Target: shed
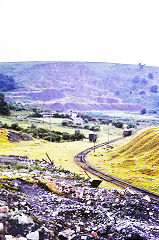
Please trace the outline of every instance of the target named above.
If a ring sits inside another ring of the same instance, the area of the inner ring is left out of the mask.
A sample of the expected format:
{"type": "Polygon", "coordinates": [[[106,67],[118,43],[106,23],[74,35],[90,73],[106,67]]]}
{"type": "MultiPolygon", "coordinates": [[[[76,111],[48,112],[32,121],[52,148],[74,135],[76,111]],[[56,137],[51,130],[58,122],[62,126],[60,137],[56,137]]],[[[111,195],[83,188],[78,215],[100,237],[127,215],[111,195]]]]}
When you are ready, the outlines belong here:
{"type": "Polygon", "coordinates": [[[97,134],[89,134],[89,141],[94,142],[96,142],[97,138],[97,134]]]}
{"type": "Polygon", "coordinates": [[[132,130],[128,129],[125,129],[123,132],[123,136],[125,137],[133,135],[132,134],[132,130]]]}

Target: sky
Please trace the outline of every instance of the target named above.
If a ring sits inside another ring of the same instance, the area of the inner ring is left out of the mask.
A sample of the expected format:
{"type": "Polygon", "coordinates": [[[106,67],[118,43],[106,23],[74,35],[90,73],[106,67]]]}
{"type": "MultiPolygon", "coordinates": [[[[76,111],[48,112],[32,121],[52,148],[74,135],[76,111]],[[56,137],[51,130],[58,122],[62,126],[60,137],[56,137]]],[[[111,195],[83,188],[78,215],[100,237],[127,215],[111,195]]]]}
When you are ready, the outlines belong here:
{"type": "Polygon", "coordinates": [[[140,63],[152,66],[159,66],[159,13],[159,0],[0,0],[0,62],[33,61],[75,61],[104,62],[134,64],[140,63]]]}

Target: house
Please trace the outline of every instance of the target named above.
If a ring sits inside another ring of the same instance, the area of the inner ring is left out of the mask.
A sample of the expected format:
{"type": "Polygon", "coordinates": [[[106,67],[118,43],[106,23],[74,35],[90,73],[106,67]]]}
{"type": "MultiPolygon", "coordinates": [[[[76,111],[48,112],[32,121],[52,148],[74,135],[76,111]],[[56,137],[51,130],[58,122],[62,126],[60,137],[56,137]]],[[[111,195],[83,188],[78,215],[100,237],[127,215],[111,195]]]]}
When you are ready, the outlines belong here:
{"type": "Polygon", "coordinates": [[[78,125],[82,125],[83,127],[83,119],[82,118],[77,116],[77,113],[72,113],[71,118],[70,118],[73,122],[74,123],[78,125]]]}
{"type": "Polygon", "coordinates": [[[16,119],[19,120],[23,121],[23,120],[27,118],[24,116],[16,116],[16,119]]]}
{"type": "Polygon", "coordinates": [[[45,114],[44,113],[43,118],[48,118],[53,117],[53,114],[45,114]]]}

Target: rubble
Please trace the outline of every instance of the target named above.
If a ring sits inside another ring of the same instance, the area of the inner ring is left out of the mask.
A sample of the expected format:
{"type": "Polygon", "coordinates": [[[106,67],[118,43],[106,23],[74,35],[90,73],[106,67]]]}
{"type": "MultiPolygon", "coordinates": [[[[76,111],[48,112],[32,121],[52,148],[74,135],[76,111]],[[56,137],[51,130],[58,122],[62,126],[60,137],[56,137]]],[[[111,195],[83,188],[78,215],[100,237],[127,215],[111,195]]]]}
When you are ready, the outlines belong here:
{"type": "Polygon", "coordinates": [[[70,229],[67,229],[63,231],[58,234],[59,239],[62,240],[71,240],[75,235],[74,236],[75,231],[70,229]]]}
{"type": "Polygon", "coordinates": [[[8,206],[1,206],[0,209],[0,213],[7,213],[9,211],[8,206]]]}
{"type": "MultiPolygon", "coordinates": [[[[116,189],[96,188],[92,187],[90,181],[76,180],[68,171],[62,172],[63,177],[59,177],[61,170],[52,167],[43,162],[37,168],[36,175],[30,176],[30,172],[28,172],[28,178],[18,178],[8,179],[6,178],[1,180],[0,197],[0,239],[29,240],[60,240],[64,239],[73,240],[93,240],[98,239],[102,240],[106,239],[111,240],[154,240],[159,239],[159,202],[154,201],[147,196],[144,196],[130,189],[116,189]],[[39,168],[43,167],[43,171],[39,168]]],[[[10,169],[4,171],[12,171],[10,169]]],[[[29,170],[25,168],[24,170],[29,170]]]]}
{"type": "Polygon", "coordinates": [[[0,223],[0,231],[1,233],[4,229],[4,224],[2,223],[0,223]]]}
{"type": "Polygon", "coordinates": [[[37,230],[38,231],[28,233],[26,236],[28,240],[39,240],[39,231],[37,230]]]}

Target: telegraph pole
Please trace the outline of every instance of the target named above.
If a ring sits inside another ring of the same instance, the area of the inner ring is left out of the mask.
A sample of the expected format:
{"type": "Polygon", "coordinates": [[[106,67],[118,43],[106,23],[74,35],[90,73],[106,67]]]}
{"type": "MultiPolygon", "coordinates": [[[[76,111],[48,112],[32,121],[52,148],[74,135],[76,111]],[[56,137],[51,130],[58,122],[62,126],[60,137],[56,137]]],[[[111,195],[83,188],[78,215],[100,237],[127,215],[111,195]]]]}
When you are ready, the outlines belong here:
{"type": "Polygon", "coordinates": [[[39,134],[38,133],[39,133],[38,128],[37,126],[37,139],[39,138],[39,134]]]}
{"type": "Polygon", "coordinates": [[[52,142],[52,132],[51,119],[51,110],[50,112],[50,142],[52,142]]]}
{"type": "Polygon", "coordinates": [[[94,153],[95,151],[95,140],[96,142],[95,137],[95,131],[93,131],[94,137],[93,136],[94,144],[94,153]]]}
{"type": "Polygon", "coordinates": [[[109,127],[109,122],[108,125],[108,144],[109,142],[109,137],[110,131],[109,133],[110,128],[109,127]]]}

